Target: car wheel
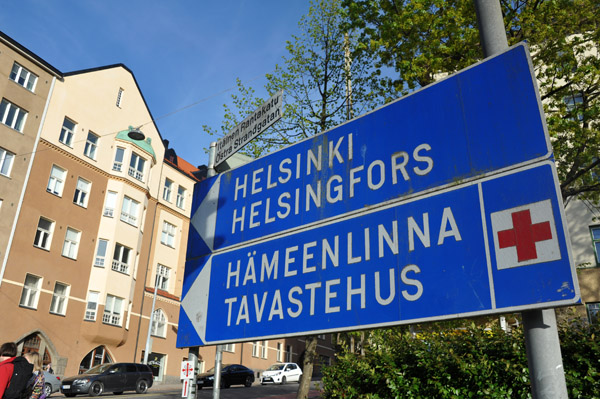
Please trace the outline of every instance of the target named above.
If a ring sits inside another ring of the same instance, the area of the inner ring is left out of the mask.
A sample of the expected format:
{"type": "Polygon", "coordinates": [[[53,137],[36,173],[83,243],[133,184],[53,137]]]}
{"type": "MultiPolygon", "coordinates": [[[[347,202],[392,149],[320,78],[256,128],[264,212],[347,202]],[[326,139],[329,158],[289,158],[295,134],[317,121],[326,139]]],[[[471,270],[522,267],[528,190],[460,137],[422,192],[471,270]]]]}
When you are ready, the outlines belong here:
{"type": "Polygon", "coordinates": [[[146,380],[139,380],[136,385],[136,393],[140,394],[144,394],[147,392],[148,388],[148,384],[146,380]]]}
{"type": "Polygon", "coordinates": [[[203,388],[203,385],[197,385],[197,389],[200,390],[203,388]]]}
{"type": "Polygon", "coordinates": [[[281,381],[281,385],[287,384],[286,383],[286,378],[287,377],[283,376],[281,381]]]}
{"type": "Polygon", "coordinates": [[[44,391],[45,397],[50,397],[52,393],[52,388],[51,384],[47,383],[44,386],[44,391]]]}
{"type": "Polygon", "coordinates": [[[103,393],[104,388],[102,383],[98,381],[94,381],[91,385],[89,389],[89,395],[92,396],[97,396],[103,393]]]}
{"type": "Polygon", "coordinates": [[[226,389],[230,387],[230,385],[226,380],[222,379],[220,385],[221,388],[226,389]]]}
{"type": "Polygon", "coordinates": [[[251,387],[253,382],[251,377],[249,376],[247,376],[244,384],[245,387],[251,387]]]}

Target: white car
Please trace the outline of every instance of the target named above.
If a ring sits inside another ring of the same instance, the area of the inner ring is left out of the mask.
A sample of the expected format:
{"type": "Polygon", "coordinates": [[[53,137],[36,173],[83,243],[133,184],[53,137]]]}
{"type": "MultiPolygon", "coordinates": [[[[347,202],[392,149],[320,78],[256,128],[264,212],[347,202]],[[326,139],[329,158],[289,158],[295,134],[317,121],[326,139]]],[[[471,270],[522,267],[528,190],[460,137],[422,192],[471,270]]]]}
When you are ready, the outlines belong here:
{"type": "Polygon", "coordinates": [[[294,381],[299,382],[302,375],[302,371],[299,366],[295,363],[276,363],[271,366],[266,370],[262,373],[261,380],[261,384],[264,385],[268,383],[273,383],[284,384],[289,381],[294,381]]]}

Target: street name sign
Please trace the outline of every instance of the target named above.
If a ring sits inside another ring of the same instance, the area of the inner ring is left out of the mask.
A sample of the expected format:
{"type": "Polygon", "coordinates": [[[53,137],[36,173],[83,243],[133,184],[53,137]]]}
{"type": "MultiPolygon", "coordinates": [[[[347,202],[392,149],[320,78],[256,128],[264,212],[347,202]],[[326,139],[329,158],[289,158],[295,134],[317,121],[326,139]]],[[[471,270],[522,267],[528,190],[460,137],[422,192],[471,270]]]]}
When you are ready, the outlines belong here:
{"type": "Polygon", "coordinates": [[[266,101],[251,114],[216,143],[215,160],[215,166],[217,166],[226,160],[253,139],[282,117],[283,91],[279,91],[266,101]]]}
{"type": "Polygon", "coordinates": [[[526,46],[520,45],[357,120],[196,185],[194,196],[177,345],[181,347],[263,339],[379,327],[572,304],[580,302],[575,270],[572,262],[556,171],[526,46]]]}

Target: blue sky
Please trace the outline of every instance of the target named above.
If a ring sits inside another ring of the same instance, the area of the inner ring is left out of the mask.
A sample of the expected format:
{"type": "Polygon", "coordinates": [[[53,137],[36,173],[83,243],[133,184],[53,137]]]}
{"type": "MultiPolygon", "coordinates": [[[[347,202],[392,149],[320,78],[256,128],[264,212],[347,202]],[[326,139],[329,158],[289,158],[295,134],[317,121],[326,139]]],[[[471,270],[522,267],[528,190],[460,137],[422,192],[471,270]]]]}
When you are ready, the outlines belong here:
{"type": "Polygon", "coordinates": [[[202,129],[203,123],[218,129],[223,119],[223,104],[230,102],[230,94],[234,92],[236,77],[255,89],[265,100],[268,96],[262,89],[265,83],[265,74],[271,72],[285,54],[285,45],[292,35],[298,33],[298,21],[309,10],[309,0],[36,0],[3,1],[0,16],[0,30],[63,72],[67,72],[119,63],[125,64],[134,74],[162,135],[176,151],[178,155],[195,165],[206,164],[208,158],[204,150],[215,138],[207,135],[202,129]]]}

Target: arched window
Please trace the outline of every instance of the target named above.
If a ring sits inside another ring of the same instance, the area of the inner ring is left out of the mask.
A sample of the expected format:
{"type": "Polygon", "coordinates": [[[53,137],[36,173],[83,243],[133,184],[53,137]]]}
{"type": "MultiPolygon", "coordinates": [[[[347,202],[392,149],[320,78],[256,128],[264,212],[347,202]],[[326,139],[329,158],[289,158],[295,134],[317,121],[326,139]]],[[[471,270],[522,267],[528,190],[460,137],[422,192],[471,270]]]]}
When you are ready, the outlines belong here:
{"type": "Polygon", "coordinates": [[[166,337],[166,331],[167,319],[164,312],[160,309],[156,309],[154,312],[153,322],[151,331],[151,335],[162,337],[166,337]]]}
{"type": "Polygon", "coordinates": [[[79,369],[80,373],[84,372],[91,368],[101,364],[108,363],[112,363],[113,361],[110,355],[104,346],[98,346],[88,353],[83,359],[80,364],[79,369]]]}
{"type": "Polygon", "coordinates": [[[31,352],[36,352],[43,356],[43,366],[46,366],[47,364],[51,364],[52,360],[51,354],[49,353],[45,339],[41,335],[37,333],[33,333],[17,343],[18,348],[20,348],[20,355],[31,352]]]}

